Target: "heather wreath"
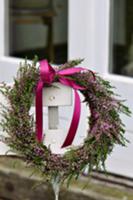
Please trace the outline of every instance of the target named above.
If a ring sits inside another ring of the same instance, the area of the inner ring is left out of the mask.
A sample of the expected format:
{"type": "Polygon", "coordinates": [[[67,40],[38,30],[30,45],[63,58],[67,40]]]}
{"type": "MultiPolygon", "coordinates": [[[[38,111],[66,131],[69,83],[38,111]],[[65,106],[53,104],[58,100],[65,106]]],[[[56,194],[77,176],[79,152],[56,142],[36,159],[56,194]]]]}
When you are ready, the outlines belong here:
{"type": "MultiPolygon", "coordinates": [[[[14,152],[23,157],[27,164],[32,166],[40,171],[44,177],[50,180],[57,176],[62,176],[62,181],[69,180],[73,177],[77,178],[88,165],[89,173],[94,169],[98,171],[101,167],[105,169],[105,162],[107,157],[112,151],[115,144],[125,146],[127,141],[124,136],[125,130],[124,124],[122,122],[120,116],[120,112],[130,116],[130,110],[123,103],[123,101],[118,99],[116,94],[113,92],[113,88],[108,81],[101,78],[98,74],[94,74],[90,71],[84,71],[75,75],[71,75],[70,78],[80,85],[87,89],[79,91],[84,95],[84,103],[88,105],[86,108],[90,110],[90,115],[88,118],[88,132],[87,137],[84,141],[84,144],[75,148],[68,150],[63,156],[58,154],[53,154],[50,149],[46,147],[43,143],[40,143],[36,140],[35,123],[33,116],[29,111],[32,105],[35,94],[35,90],[39,77],[39,72],[36,59],[30,65],[26,60],[25,63],[21,64],[14,82],[13,86],[9,86],[4,83],[1,87],[1,91],[8,101],[9,107],[2,106],[2,111],[3,119],[1,123],[4,132],[8,133],[8,137],[5,137],[4,141],[10,148],[14,152]]],[[[82,62],[82,60],[73,60],[57,67],[58,70],[74,67],[82,62]]],[[[58,82],[58,77],[53,81],[58,82]]]]}

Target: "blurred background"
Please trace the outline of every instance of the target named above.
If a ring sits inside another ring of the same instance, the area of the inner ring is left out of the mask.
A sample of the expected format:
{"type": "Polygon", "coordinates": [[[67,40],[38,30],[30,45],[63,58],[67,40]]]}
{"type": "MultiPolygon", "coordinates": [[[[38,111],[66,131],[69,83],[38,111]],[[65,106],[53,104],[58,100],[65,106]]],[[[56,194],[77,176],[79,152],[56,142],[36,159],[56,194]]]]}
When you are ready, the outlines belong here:
{"type": "MultiPolygon", "coordinates": [[[[116,91],[120,96],[121,99],[126,99],[126,103],[133,113],[133,0],[27,0],[0,0],[0,76],[0,82],[5,81],[8,83],[12,82],[17,70],[19,62],[24,58],[33,59],[34,55],[38,55],[39,59],[47,58],[51,62],[55,64],[61,64],[69,60],[80,58],[85,58],[82,66],[84,66],[97,72],[104,78],[117,88],[116,91]]],[[[98,173],[93,172],[91,181],[88,186],[87,191],[88,196],[82,193],[81,199],[97,199],[128,200],[133,199],[133,158],[132,154],[133,150],[133,117],[128,118],[122,115],[123,122],[126,126],[126,137],[130,142],[125,149],[116,145],[113,154],[107,159],[107,163],[108,178],[103,175],[102,171],[98,173]]],[[[14,173],[14,161],[1,157],[0,162],[0,169],[3,169],[0,173],[0,200],[5,199],[18,200],[23,198],[15,196],[16,181],[14,182],[16,175],[7,174],[7,170],[14,173]],[[4,197],[5,193],[9,195],[4,197]]],[[[77,194],[73,193],[75,189],[70,193],[62,193],[62,198],[74,199],[78,198],[77,194]]],[[[22,180],[18,175],[16,179],[21,181],[18,184],[20,190],[23,179],[23,187],[27,181],[29,185],[32,184],[24,175],[22,180]]],[[[19,168],[26,173],[21,162],[17,160],[17,166],[15,170],[15,174],[20,174],[19,168]]],[[[83,177],[75,188],[81,188],[82,181],[86,183],[86,177],[83,177]]],[[[0,152],[2,155],[6,148],[0,143],[0,152]]],[[[35,194],[29,194],[28,199],[36,197],[35,194]]],[[[69,112],[65,110],[66,119],[69,119],[69,112]]],[[[86,119],[86,113],[84,108],[83,111],[84,118],[86,119]]],[[[41,199],[44,195],[46,191],[42,195],[37,198],[41,199]]],[[[51,199],[54,197],[50,196],[46,199],[51,199]]],[[[73,187],[76,186],[74,182],[73,187]]],[[[27,191],[25,186],[25,191],[27,191]]]]}
{"type": "Polygon", "coordinates": [[[51,61],[59,64],[65,62],[67,59],[67,47],[68,25],[68,1],[66,0],[62,1],[58,0],[32,0],[28,1],[24,0],[9,0],[9,15],[10,22],[9,20],[10,32],[10,55],[12,56],[25,58],[26,56],[31,60],[36,53],[40,59],[46,57],[51,61]]]}
{"type": "MultiPolygon", "coordinates": [[[[68,0],[60,1],[62,0],[28,0],[30,1],[22,0],[9,0],[9,27],[10,33],[9,38],[10,42],[9,47],[9,55],[16,57],[20,57],[25,58],[26,56],[31,60],[36,53],[40,58],[47,57],[51,61],[59,64],[64,62],[67,60],[68,44],[68,0]]],[[[117,74],[122,74],[132,76],[133,74],[132,64],[133,58],[133,35],[132,31],[133,23],[133,4],[132,0],[119,0],[111,2],[112,10],[110,10],[112,26],[110,30],[111,34],[110,36],[112,40],[112,58],[113,72],[117,74]]],[[[75,7],[76,10],[76,4],[75,7]]],[[[80,23],[79,26],[80,29],[80,23]]]]}

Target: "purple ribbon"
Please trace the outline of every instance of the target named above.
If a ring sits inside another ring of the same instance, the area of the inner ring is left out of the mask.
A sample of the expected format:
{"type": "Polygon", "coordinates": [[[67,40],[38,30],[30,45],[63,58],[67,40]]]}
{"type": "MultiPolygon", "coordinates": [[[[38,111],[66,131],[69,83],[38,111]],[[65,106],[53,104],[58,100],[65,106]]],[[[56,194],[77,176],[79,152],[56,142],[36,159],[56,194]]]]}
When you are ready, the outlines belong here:
{"type": "Polygon", "coordinates": [[[85,69],[80,67],[74,68],[70,68],[56,71],[47,61],[48,60],[44,60],[40,61],[40,79],[38,82],[36,89],[36,136],[38,141],[41,142],[43,138],[43,95],[43,88],[44,86],[49,84],[49,85],[54,81],[55,77],[58,77],[58,81],[62,84],[70,87],[74,89],[75,99],[73,116],[72,119],[68,133],[62,146],[62,148],[67,146],[71,145],[76,134],[80,118],[81,106],[80,99],[77,90],[83,90],[86,88],[81,87],[68,77],[67,76],[77,73],[78,73],[85,69]]]}

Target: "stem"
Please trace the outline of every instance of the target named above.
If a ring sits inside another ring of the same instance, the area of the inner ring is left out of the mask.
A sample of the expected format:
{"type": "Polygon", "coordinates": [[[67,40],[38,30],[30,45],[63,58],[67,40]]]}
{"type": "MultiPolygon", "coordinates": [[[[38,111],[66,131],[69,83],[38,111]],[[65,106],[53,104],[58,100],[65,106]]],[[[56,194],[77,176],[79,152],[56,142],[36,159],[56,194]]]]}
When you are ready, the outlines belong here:
{"type": "Polygon", "coordinates": [[[57,194],[55,194],[55,200],[59,200],[59,193],[57,194]]]}
{"type": "Polygon", "coordinates": [[[53,178],[51,182],[55,196],[55,200],[59,200],[60,184],[60,177],[59,176],[55,176],[57,177],[53,178]]]}

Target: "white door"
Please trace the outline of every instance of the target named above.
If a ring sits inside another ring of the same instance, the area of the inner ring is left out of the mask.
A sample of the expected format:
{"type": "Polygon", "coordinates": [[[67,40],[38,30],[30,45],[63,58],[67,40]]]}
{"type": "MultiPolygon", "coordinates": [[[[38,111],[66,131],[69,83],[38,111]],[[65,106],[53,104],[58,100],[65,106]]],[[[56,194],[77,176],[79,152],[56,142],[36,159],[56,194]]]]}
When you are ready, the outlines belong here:
{"type": "MultiPolygon", "coordinates": [[[[119,29],[122,32],[124,25],[119,22],[124,23],[123,20],[119,20],[119,16],[122,12],[122,19],[124,19],[125,12],[125,4],[126,0],[120,0],[116,2],[119,4],[114,7],[116,8],[121,7],[115,12],[113,5],[113,0],[73,0],[69,0],[69,13],[68,17],[69,21],[68,26],[69,29],[68,42],[69,47],[68,50],[69,59],[78,58],[85,58],[83,65],[98,72],[105,78],[111,81],[113,85],[117,86],[117,92],[121,95],[123,99],[127,99],[127,104],[133,112],[133,97],[132,93],[133,83],[133,78],[126,76],[116,74],[115,70],[113,70],[113,58],[112,49],[114,42],[118,38],[119,43],[124,43],[124,36],[125,32],[121,33],[120,37],[120,39],[116,33],[115,40],[113,36],[112,38],[112,33],[115,26],[120,25],[119,29]],[[113,12],[117,13],[116,19],[118,19],[118,24],[113,25],[113,12]]],[[[107,162],[107,169],[112,172],[124,175],[133,177],[133,172],[132,168],[133,164],[133,159],[132,155],[133,147],[132,145],[133,141],[133,130],[132,121],[133,117],[129,118],[122,116],[123,120],[126,125],[126,135],[130,142],[126,148],[116,147],[112,155],[107,162]]],[[[0,47],[0,66],[2,71],[2,66],[7,66],[7,73],[4,72],[0,71],[1,77],[5,74],[4,78],[8,79],[8,69],[12,67],[11,73],[14,75],[17,68],[18,61],[16,58],[12,58],[8,57],[9,54],[8,49],[9,42],[8,39],[8,12],[8,0],[0,0],[0,22],[1,26],[0,47]]],[[[86,116],[85,111],[83,113],[84,118],[86,116]]],[[[67,117],[64,120],[66,124],[67,117]]]]}
{"type": "MultiPolygon", "coordinates": [[[[130,1],[122,0],[83,0],[74,1],[69,1],[69,54],[69,58],[74,58],[78,57],[85,58],[84,66],[85,66],[96,71],[107,80],[111,81],[112,85],[117,86],[117,91],[121,96],[121,98],[127,100],[126,104],[130,107],[131,111],[133,111],[133,77],[129,77],[131,74],[131,70],[126,70],[132,67],[132,71],[133,69],[132,59],[133,53],[133,46],[130,47],[130,32],[131,30],[130,25],[129,14],[126,16],[127,8],[131,9],[131,5],[125,4],[130,1]],[[128,49],[130,49],[130,54],[129,58],[126,53],[124,55],[124,49],[127,53],[128,49]],[[118,50],[113,51],[116,47],[118,50]],[[121,53],[123,55],[116,55],[121,53]],[[119,66],[121,66],[121,71],[119,67],[119,66]],[[126,37],[129,36],[129,39],[126,37]]],[[[123,121],[126,125],[126,136],[130,141],[126,148],[120,147],[116,147],[114,151],[110,157],[107,161],[107,169],[111,172],[127,176],[133,177],[133,158],[132,154],[133,150],[133,117],[129,118],[124,116],[122,116],[123,121]]]]}
{"type": "MultiPolygon", "coordinates": [[[[0,78],[0,82],[4,81],[9,84],[12,83],[13,79],[13,78],[16,74],[16,72],[19,66],[20,61],[22,61],[22,59],[17,58],[9,56],[9,45],[10,41],[9,40],[10,36],[9,21],[9,0],[0,0],[0,25],[1,23],[0,32],[0,78]]],[[[59,115],[60,123],[60,127],[62,128],[66,127],[66,134],[69,127],[72,116],[72,110],[73,110],[72,106],[68,108],[65,107],[61,108],[60,109],[59,115]]],[[[78,132],[77,136],[74,141],[76,143],[74,144],[79,144],[79,138],[83,141],[84,136],[85,138],[87,127],[87,120],[86,116],[87,116],[86,110],[84,105],[83,104],[82,109],[81,118],[78,130],[78,132]]],[[[7,150],[7,148],[0,140],[0,154],[4,154],[7,150]]],[[[47,109],[44,113],[44,120],[46,123],[47,119],[47,109]]],[[[0,131],[0,135],[3,134],[1,129],[0,131]]],[[[1,100],[1,95],[0,97],[0,102],[1,100]]],[[[56,39],[60,39],[58,38],[56,37],[56,39]]],[[[59,38],[59,33],[58,36],[59,38]]]]}

